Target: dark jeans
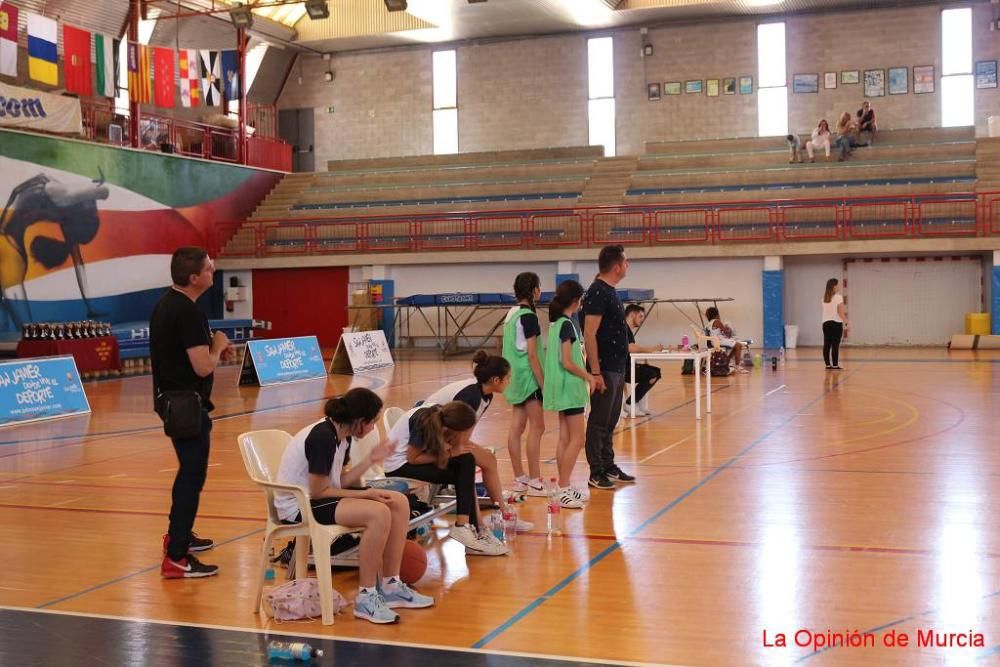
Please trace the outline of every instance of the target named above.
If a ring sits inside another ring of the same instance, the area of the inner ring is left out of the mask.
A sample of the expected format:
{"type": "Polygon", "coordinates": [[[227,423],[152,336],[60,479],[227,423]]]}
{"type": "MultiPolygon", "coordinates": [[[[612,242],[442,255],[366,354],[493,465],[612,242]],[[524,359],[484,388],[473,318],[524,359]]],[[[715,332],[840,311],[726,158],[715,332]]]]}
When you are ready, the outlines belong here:
{"type": "Polygon", "coordinates": [[[612,439],[614,430],[620,417],[622,403],[625,374],[606,371],[601,372],[607,389],[603,392],[596,392],[591,395],[591,411],[587,422],[585,447],[587,460],[590,467],[591,475],[603,474],[614,465],[614,455],[612,439]]]}
{"type": "Polygon", "coordinates": [[[456,514],[469,516],[469,522],[478,528],[478,523],[475,512],[477,500],[475,486],[475,471],[476,467],[474,455],[470,453],[452,457],[448,461],[447,468],[443,469],[432,463],[426,464],[413,464],[407,463],[394,471],[386,472],[387,476],[405,477],[441,485],[454,484],[456,491],[456,514]]]}
{"type": "Polygon", "coordinates": [[[179,464],[172,491],[172,503],[169,518],[169,542],[167,551],[170,558],[176,561],[186,556],[199,503],[200,495],[206,479],[209,455],[212,422],[207,412],[202,412],[202,429],[197,436],[185,439],[171,439],[179,464]]]}
{"type": "MultiPolygon", "coordinates": [[[[637,403],[642,400],[652,387],[662,376],[661,370],[656,366],[644,363],[636,365],[636,381],[634,401],[637,403]]],[[[631,397],[627,403],[631,403],[633,399],[631,397]]]]}
{"type": "Polygon", "coordinates": [[[839,349],[843,333],[843,323],[830,320],[823,323],[824,344],[823,349],[823,355],[826,366],[839,366],[839,349]]]}

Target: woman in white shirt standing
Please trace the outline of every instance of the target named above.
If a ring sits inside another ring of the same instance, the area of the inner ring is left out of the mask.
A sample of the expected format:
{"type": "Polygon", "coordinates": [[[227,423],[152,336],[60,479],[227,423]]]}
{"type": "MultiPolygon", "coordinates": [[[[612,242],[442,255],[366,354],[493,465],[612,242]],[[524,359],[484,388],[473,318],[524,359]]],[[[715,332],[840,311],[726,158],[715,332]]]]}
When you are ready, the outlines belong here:
{"type": "Polygon", "coordinates": [[[827,370],[843,370],[839,363],[839,351],[841,339],[846,336],[849,328],[843,296],[839,292],[839,281],[835,278],[831,278],[827,282],[822,304],[822,312],[824,341],[823,354],[827,370]]]}

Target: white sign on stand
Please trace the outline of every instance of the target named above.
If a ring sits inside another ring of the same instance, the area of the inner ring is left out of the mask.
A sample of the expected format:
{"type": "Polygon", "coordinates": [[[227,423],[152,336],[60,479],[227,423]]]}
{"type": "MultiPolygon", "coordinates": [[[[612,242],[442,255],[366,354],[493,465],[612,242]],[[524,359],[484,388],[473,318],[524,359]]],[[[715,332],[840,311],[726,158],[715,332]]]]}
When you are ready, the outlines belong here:
{"type": "Polygon", "coordinates": [[[394,366],[394,361],[383,330],[344,333],[341,338],[334,354],[329,373],[343,373],[347,374],[379,368],[394,366]]]}

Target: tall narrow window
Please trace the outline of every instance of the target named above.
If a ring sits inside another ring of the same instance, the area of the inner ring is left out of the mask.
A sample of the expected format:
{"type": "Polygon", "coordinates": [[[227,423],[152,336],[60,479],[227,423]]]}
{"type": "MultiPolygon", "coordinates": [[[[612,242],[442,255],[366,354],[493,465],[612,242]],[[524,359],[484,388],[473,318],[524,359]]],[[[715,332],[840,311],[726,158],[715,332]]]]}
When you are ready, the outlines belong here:
{"type": "Polygon", "coordinates": [[[433,146],[433,154],[450,154],[458,152],[457,72],[455,50],[433,52],[432,59],[433,106],[432,118],[433,146]]]}
{"type": "Polygon", "coordinates": [[[588,66],[589,88],[588,114],[589,128],[589,145],[603,145],[606,157],[613,157],[616,153],[614,80],[613,37],[588,39],[588,66]]]}
{"type": "Polygon", "coordinates": [[[974,80],[972,70],[972,10],[968,8],[942,10],[942,76],[941,81],[942,127],[968,126],[975,124],[974,111],[974,80]]]}
{"type": "Polygon", "coordinates": [[[785,38],[785,22],[758,25],[757,36],[758,64],[758,136],[780,136],[788,134],[787,88],[785,38]]]}

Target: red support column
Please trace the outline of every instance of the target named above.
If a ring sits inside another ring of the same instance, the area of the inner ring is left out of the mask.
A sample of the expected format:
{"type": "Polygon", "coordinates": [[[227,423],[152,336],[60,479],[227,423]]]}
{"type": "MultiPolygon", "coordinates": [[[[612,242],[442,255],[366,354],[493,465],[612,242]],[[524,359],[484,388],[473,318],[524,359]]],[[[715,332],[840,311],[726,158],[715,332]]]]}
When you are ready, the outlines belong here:
{"type": "Polygon", "coordinates": [[[242,164],[247,164],[246,108],[247,102],[247,87],[245,62],[247,41],[245,30],[240,27],[237,31],[238,61],[240,90],[238,124],[238,161],[242,164]]]}
{"type": "MultiPolygon", "coordinates": [[[[127,23],[126,37],[128,41],[137,42],[139,37],[138,30],[139,20],[141,13],[141,0],[131,0],[127,23]]],[[[140,147],[139,125],[140,105],[130,100],[132,96],[130,92],[129,113],[129,138],[131,147],[136,148],[140,147]]],[[[127,47],[125,52],[128,53],[127,47]]]]}

